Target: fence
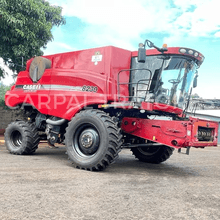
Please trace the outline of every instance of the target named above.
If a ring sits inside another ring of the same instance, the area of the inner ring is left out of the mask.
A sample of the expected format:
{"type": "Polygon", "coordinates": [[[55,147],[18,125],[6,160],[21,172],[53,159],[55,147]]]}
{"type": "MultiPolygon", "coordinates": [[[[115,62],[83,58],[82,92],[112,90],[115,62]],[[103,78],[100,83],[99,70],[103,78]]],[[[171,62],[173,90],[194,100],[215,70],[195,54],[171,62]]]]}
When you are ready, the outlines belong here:
{"type": "Polygon", "coordinates": [[[5,129],[10,122],[14,121],[19,118],[19,119],[23,119],[23,116],[22,116],[20,111],[18,110],[14,110],[4,109],[4,107],[0,107],[0,134],[3,134],[5,129]]]}

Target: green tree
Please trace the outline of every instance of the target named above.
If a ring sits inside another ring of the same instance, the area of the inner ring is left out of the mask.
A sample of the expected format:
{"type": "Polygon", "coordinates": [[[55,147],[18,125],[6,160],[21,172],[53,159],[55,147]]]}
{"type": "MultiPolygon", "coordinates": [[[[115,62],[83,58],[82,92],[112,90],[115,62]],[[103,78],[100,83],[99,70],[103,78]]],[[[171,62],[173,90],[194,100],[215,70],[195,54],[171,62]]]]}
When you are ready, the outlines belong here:
{"type": "Polygon", "coordinates": [[[5,86],[7,85],[0,84],[0,106],[5,106],[5,95],[6,91],[10,90],[10,86],[5,86]]]}
{"type": "MultiPolygon", "coordinates": [[[[0,0],[0,57],[3,58],[5,64],[13,71],[18,72],[22,70],[22,56],[24,64],[25,64],[27,60],[36,55],[37,56],[43,55],[41,48],[46,48],[47,43],[53,39],[52,35],[51,30],[53,26],[57,26],[65,24],[65,19],[61,14],[62,8],[58,6],[54,6],[50,5],[47,1],[43,0],[0,0]]],[[[0,66],[0,79],[4,76],[5,72],[0,66]]]]}

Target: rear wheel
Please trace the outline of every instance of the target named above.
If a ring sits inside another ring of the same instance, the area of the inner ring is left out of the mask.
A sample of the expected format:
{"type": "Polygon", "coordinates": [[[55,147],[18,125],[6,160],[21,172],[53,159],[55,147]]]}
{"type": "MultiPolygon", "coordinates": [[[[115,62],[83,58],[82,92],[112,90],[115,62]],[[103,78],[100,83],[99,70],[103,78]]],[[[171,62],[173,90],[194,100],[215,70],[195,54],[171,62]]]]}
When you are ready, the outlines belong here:
{"type": "Polygon", "coordinates": [[[137,158],[141,161],[149,163],[153,163],[157,164],[165,161],[171,156],[174,150],[173,148],[163,145],[161,146],[155,146],[143,147],[131,148],[131,150],[136,158],[137,158]]]}
{"type": "Polygon", "coordinates": [[[11,123],[10,123],[6,129],[5,134],[5,143],[7,148],[10,153],[22,155],[23,154],[32,154],[37,150],[38,146],[40,140],[38,134],[38,132],[34,124],[22,121],[16,121],[11,123]]]}
{"type": "Polygon", "coordinates": [[[85,110],[79,113],[70,121],[68,126],[66,130],[65,139],[65,144],[67,149],[67,153],[70,159],[77,168],[89,170],[102,170],[105,168],[115,160],[121,148],[122,140],[121,142],[122,136],[116,122],[103,111],[92,109],[94,110],[85,110]]]}

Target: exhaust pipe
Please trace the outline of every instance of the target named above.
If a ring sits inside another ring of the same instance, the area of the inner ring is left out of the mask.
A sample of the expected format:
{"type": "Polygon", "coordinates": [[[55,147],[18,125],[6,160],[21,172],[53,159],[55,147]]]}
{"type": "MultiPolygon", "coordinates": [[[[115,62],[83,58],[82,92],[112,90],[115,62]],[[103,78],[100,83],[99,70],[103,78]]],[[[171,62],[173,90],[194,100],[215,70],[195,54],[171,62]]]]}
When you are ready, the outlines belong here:
{"type": "Polygon", "coordinates": [[[47,119],[46,122],[47,123],[52,125],[59,126],[66,122],[68,120],[64,119],[61,119],[56,121],[50,120],[52,119],[47,119]]]}

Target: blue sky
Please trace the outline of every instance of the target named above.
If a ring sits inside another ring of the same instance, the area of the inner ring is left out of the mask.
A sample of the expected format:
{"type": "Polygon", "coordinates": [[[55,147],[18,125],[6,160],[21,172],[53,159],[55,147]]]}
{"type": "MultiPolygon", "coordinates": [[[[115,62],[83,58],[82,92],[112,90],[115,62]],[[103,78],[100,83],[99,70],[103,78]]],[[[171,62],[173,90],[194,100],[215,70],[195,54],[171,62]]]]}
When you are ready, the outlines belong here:
{"type": "Polygon", "coordinates": [[[63,9],[62,15],[66,17],[66,25],[59,27],[54,27],[52,31],[53,32],[54,40],[48,44],[47,49],[43,52],[46,54],[51,54],[70,51],[97,47],[111,45],[131,50],[137,50],[138,44],[146,39],[153,41],[156,45],[161,46],[166,43],[170,46],[180,46],[193,48],[201,52],[205,57],[205,61],[199,70],[198,87],[194,91],[204,98],[216,98],[220,99],[220,58],[219,54],[220,46],[220,28],[219,9],[219,0],[124,0],[47,0],[53,5],[60,5],[63,9]]]}

